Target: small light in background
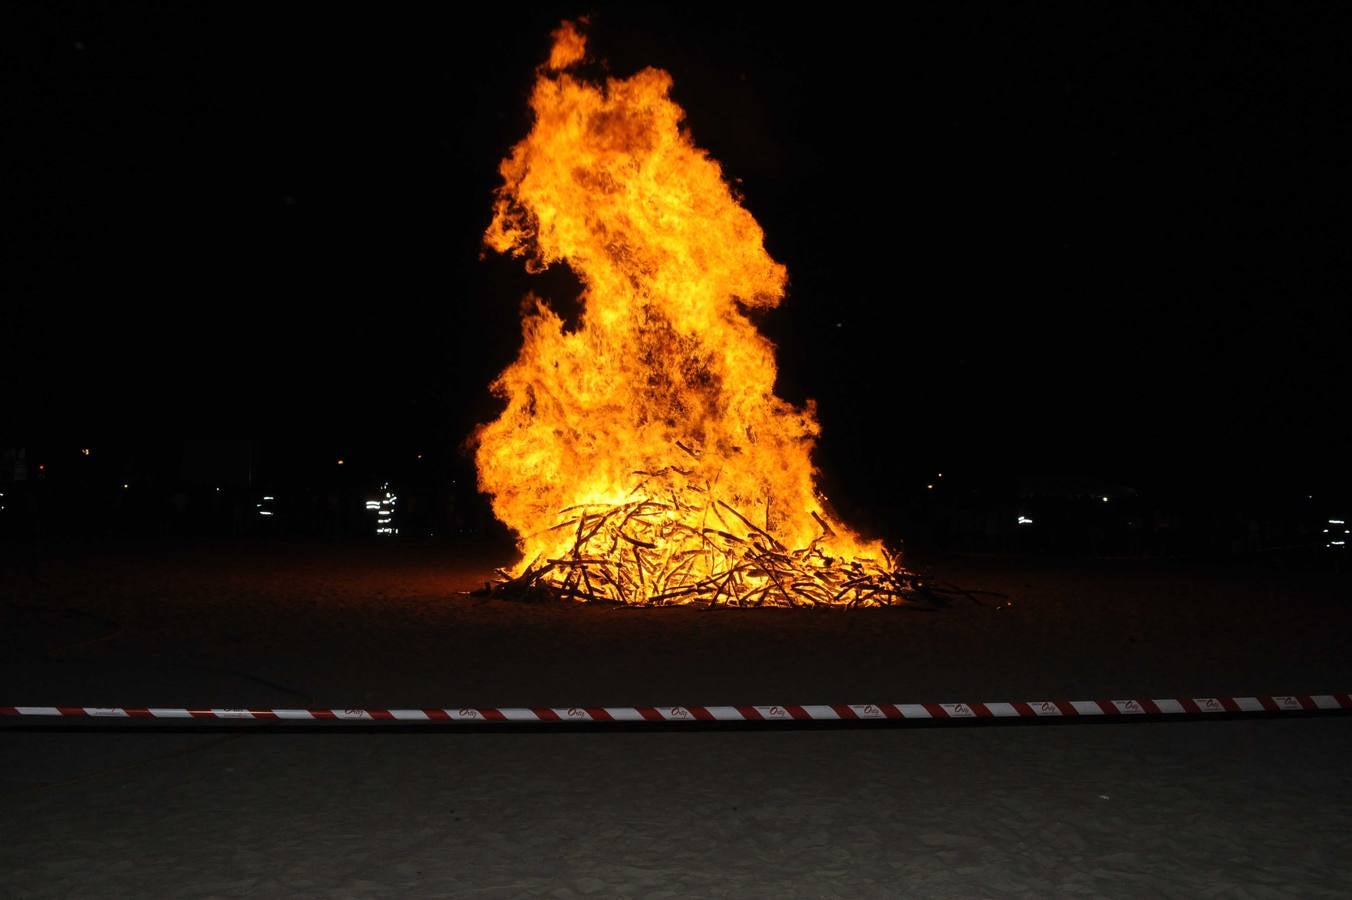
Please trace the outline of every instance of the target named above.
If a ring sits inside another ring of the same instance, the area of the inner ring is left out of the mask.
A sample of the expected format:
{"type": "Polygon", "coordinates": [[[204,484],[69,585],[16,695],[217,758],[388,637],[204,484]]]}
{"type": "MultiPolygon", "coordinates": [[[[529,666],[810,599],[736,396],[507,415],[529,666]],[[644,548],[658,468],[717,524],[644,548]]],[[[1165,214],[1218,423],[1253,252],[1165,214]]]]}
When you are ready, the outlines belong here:
{"type": "Polygon", "coordinates": [[[928,490],[933,490],[935,485],[931,483],[926,486],[928,490]]]}
{"type": "Polygon", "coordinates": [[[129,483],[124,483],[122,486],[124,490],[129,489],[129,483]]]}
{"type": "Polygon", "coordinates": [[[1029,525],[1033,524],[1033,519],[1026,516],[1020,515],[1017,519],[1017,524],[1022,525],[1029,525]]]}
{"type": "Polygon", "coordinates": [[[90,448],[81,448],[81,454],[86,457],[90,456],[91,452],[90,448]]]}
{"type": "Polygon", "coordinates": [[[1102,502],[1106,503],[1109,502],[1110,497],[1106,496],[1101,497],[1102,501],[1102,502]]]}
{"type": "Polygon", "coordinates": [[[336,464],[340,466],[344,465],[344,461],[345,462],[343,458],[339,458],[336,460],[336,464]]]}

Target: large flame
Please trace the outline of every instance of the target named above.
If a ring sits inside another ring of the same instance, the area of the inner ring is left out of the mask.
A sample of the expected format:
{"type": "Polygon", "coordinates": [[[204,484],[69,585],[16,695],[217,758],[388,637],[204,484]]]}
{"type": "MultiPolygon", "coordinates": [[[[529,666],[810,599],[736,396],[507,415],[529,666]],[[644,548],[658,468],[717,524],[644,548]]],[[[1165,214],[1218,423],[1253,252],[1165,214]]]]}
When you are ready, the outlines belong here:
{"type": "Polygon", "coordinates": [[[530,96],[534,126],[499,167],[504,179],[485,240],[492,249],[522,257],[532,272],[563,261],[584,284],[579,321],[571,331],[542,299],[525,318],[522,352],[493,385],[508,409],[477,433],[480,488],[491,495],[496,515],[517,533],[523,558],[515,573],[575,597],[633,602],[719,602],[735,604],[881,603],[895,601],[895,564],[878,544],[863,541],[829,515],[815,488],[811,454],[819,429],[812,404],[800,409],[775,396],[774,349],[747,318],[747,309],[776,307],[785,293],[786,269],[767,255],[760,226],[730,191],[720,169],[681,127],[684,111],[668,97],[672,77],[654,67],[597,85],[567,72],[585,58],[585,37],[565,21],[530,96]]]}

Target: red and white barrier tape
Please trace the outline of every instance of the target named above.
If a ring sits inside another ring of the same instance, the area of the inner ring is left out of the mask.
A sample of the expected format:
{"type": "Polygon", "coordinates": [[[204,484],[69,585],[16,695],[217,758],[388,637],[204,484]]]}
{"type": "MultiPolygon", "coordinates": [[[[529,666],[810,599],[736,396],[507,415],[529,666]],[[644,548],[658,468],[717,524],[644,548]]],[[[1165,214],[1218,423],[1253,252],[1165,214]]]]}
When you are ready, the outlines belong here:
{"type": "Polygon", "coordinates": [[[1212,714],[1352,711],[1352,694],[1107,700],[1052,700],[970,703],[733,706],[514,708],[463,707],[456,709],[267,709],[103,707],[0,706],[0,717],[257,720],[270,721],[394,721],[408,723],[548,723],[773,722],[864,720],[930,720],[1040,718],[1081,718],[1123,716],[1194,716],[1212,714]]]}

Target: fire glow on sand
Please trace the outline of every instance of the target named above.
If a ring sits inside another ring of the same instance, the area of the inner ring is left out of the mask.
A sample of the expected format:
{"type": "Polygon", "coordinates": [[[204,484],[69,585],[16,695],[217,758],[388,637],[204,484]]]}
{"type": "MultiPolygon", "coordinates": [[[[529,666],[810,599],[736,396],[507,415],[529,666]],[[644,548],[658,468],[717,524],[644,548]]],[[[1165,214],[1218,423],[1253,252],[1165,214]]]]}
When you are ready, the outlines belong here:
{"type": "Polygon", "coordinates": [[[491,249],[523,258],[530,272],[566,263],[583,283],[580,318],[572,328],[540,298],[530,298],[521,353],[492,386],[508,408],[475,434],[480,489],[491,495],[495,514],[517,534],[522,559],[494,590],[521,595],[645,605],[686,604],[745,606],[876,606],[905,604],[917,580],[881,542],[863,540],[836,518],[817,489],[811,455],[819,428],[811,401],[801,409],[775,396],[774,348],[747,316],[750,310],[774,308],[784,296],[787,273],[764,249],[761,228],[725,183],[721,169],[680,126],[685,113],[668,97],[672,77],[658,68],[596,84],[572,73],[586,58],[585,37],[567,21],[556,32],[548,62],[539,69],[531,99],[534,127],[501,164],[502,184],[485,241],[491,249]]]}

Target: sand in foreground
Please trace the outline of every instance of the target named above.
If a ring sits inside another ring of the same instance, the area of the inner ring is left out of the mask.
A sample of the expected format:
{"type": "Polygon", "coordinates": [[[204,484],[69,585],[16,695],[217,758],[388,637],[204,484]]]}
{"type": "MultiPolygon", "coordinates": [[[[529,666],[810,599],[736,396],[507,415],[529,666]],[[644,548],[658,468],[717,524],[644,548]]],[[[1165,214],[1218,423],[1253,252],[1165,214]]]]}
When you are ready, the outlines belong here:
{"type": "MultiPolygon", "coordinates": [[[[0,895],[20,897],[626,897],[1347,896],[1352,890],[1346,835],[1352,834],[1352,717],[1095,725],[766,731],[540,732],[47,732],[0,726],[0,895]]],[[[486,603],[462,593],[484,578],[492,564],[414,550],[375,554],[342,548],[242,546],[57,553],[0,570],[0,703],[29,705],[396,706],[905,702],[1347,691],[1352,683],[1346,582],[1316,574],[1149,565],[1058,567],[1002,563],[948,565],[944,578],[1013,598],[1008,610],[961,602],[943,613],[635,610],[486,603]]]]}
{"type": "Polygon", "coordinates": [[[1352,833],[1352,719],[1198,722],[1101,726],[710,733],[656,733],[64,734],[0,733],[4,815],[0,830],[0,894],[17,897],[124,896],[225,897],[627,897],[1138,896],[1333,897],[1352,892],[1346,836],[1352,833]]]}

